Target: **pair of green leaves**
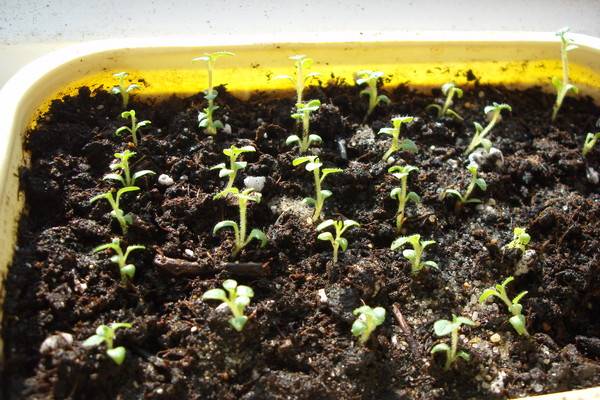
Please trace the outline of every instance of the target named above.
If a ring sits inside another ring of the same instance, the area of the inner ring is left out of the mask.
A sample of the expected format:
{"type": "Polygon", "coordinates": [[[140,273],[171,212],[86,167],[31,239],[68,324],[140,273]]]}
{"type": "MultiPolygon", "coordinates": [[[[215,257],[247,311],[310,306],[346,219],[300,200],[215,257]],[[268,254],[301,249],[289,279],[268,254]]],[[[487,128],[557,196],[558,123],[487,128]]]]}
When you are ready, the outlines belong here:
{"type": "Polygon", "coordinates": [[[228,320],[229,323],[236,331],[241,332],[248,320],[248,317],[244,315],[245,308],[249,305],[252,297],[254,297],[254,291],[248,286],[242,285],[238,285],[237,281],[228,278],[222,285],[225,290],[217,288],[209,290],[203,294],[202,299],[205,300],[218,300],[226,304],[234,316],[228,320]]]}
{"type": "Polygon", "coordinates": [[[352,325],[351,331],[354,336],[359,337],[359,342],[362,346],[367,342],[372,332],[385,321],[386,314],[386,310],[381,307],[372,308],[368,305],[364,305],[352,311],[357,318],[352,325]]]}
{"type": "Polygon", "coordinates": [[[330,232],[323,232],[318,235],[318,240],[328,241],[331,243],[333,250],[333,264],[337,263],[338,257],[338,249],[341,249],[343,253],[347,250],[348,244],[347,239],[342,236],[350,227],[360,227],[359,223],[353,220],[336,221],[329,219],[317,225],[316,231],[320,232],[330,227],[334,227],[335,236],[330,232]]]}
{"type": "Polygon", "coordinates": [[[238,161],[239,156],[245,153],[256,152],[255,148],[252,146],[243,146],[239,148],[232,144],[230,148],[224,149],[223,152],[229,159],[229,166],[224,163],[220,163],[210,168],[210,170],[219,170],[219,178],[228,177],[228,181],[224,190],[215,195],[213,199],[217,199],[229,193],[233,187],[237,175],[237,171],[244,169],[247,165],[247,161],[238,161]]]}
{"type": "Polygon", "coordinates": [[[392,142],[389,149],[383,154],[382,161],[387,161],[395,152],[402,151],[407,151],[413,153],[419,152],[416,144],[412,140],[406,139],[400,140],[400,132],[403,124],[407,124],[413,121],[415,117],[407,116],[400,116],[392,118],[392,128],[386,127],[379,130],[378,134],[385,134],[392,137],[392,142]]]}
{"type": "Polygon", "coordinates": [[[126,119],[130,118],[131,122],[131,127],[123,126],[119,128],[115,131],[115,135],[120,136],[125,132],[129,132],[131,134],[132,140],[135,146],[139,145],[138,144],[138,130],[141,128],[151,124],[151,121],[147,120],[139,121],[138,123],[135,110],[128,110],[130,111],[125,111],[121,113],[121,118],[126,119]]]}
{"type": "Polygon", "coordinates": [[[123,187],[135,186],[136,180],[147,175],[155,175],[155,172],[150,170],[144,170],[138,171],[131,175],[129,164],[129,159],[135,155],[136,153],[129,150],[126,150],[121,153],[115,153],[114,155],[117,162],[110,163],[110,167],[111,171],[116,171],[120,170],[121,173],[112,173],[108,174],[103,177],[104,180],[111,180],[120,182],[123,187]]]}
{"type": "Polygon", "coordinates": [[[142,88],[136,84],[131,84],[127,85],[124,80],[130,75],[126,72],[119,72],[112,75],[119,80],[118,85],[113,87],[110,91],[114,94],[120,94],[122,98],[122,107],[125,108],[128,106],[130,94],[132,92],[135,90],[139,90],[142,88]]]}
{"type": "Polygon", "coordinates": [[[116,254],[110,257],[110,261],[118,265],[121,277],[123,283],[134,278],[136,268],[134,264],[127,264],[127,259],[132,251],[145,249],[145,246],[141,245],[129,245],[124,253],[122,249],[120,243],[121,242],[119,238],[113,238],[111,242],[98,246],[92,250],[94,253],[109,249],[113,250],[116,254]]]}
{"type": "Polygon", "coordinates": [[[444,343],[438,343],[431,349],[431,353],[434,354],[440,352],[446,353],[446,358],[445,369],[448,370],[451,366],[459,357],[468,362],[470,359],[470,355],[464,351],[458,351],[458,333],[462,325],[475,326],[474,322],[468,318],[460,316],[453,315],[452,314],[452,321],[443,319],[439,320],[434,323],[434,333],[439,337],[452,336],[451,345],[444,343]]]}
{"type": "Polygon", "coordinates": [[[447,116],[458,119],[462,121],[463,119],[459,114],[450,108],[453,104],[453,97],[461,98],[463,95],[463,90],[456,86],[454,82],[449,82],[442,85],[441,90],[446,97],[445,101],[443,106],[436,104],[430,104],[426,106],[426,110],[431,109],[437,109],[437,117],[440,118],[447,116]]]}
{"type": "Polygon", "coordinates": [[[509,320],[510,323],[518,334],[528,336],[528,332],[526,328],[526,320],[522,312],[522,306],[519,301],[529,292],[525,291],[520,293],[511,300],[508,296],[506,290],[507,285],[515,279],[511,275],[500,284],[495,285],[495,287],[486,289],[479,298],[479,303],[484,303],[489,297],[497,297],[505,303],[512,316],[509,320]]]}
{"type": "Polygon", "coordinates": [[[393,241],[391,245],[391,250],[397,250],[409,244],[413,249],[404,249],[402,254],[411,264],[411,273],[416,274],[426,267],[438,268],[437,262],[429,261],[422,261],[424,251],[427,247],[436,243],[435,241],[431,240],[421,241],[421,237],[418,233],[413,235],[400,237],[393,241]]]}
{"type": "Polygon", "coordinates": [[[526,252],[526,248],[529,243],[531,239],[530,235],[527,233],[525,228],[519,227],[515,227],[513,233],[513,240],[505,246],[510,249],[517,248],[522,252],[526,252]]]}
{"type": "Polygon", "coordinates": [[[100,325],[96,330],[95,334],[87,339],[83,343],[83,347],[96,347],[105,342],[107,349],[106,353],[117,365],[121,365],[125,359],[126,353],[126,349],[122,346],[114,347],[114,340],[116,336],[116,330],[123,328],[131,328],[133,324],[127,323],[113,323],[109,325],[100,325]]]}
{"type": "Polygon", "coordinates": [[[318,135],[314,134],[310,134],[310,118],[311,114],[319,109],[321,103],[317,98],[304,103],[298,103],[294,112],[292,112],[291,117],[296,120],[302,122],[302,139],[297,135],[290,135],[286,140],[286,145],[290,146],[296,144],[300,147],[300,152],[304,153],[307,151],[311,144],[318,144],[322,142],[322,138],[318,135]]]}
{"type": "Polygon", "coordinates": [[[356,84],[360,86],[366,83],[367,87],[365,89],[361,90],[360,95],[367,95],[369,98],[369,103],[367,112],[365,116],[365,121],[378,104],[388,104],[392,101],[387,96],[383,95],[378,95],[377,86],[379,79],[383,77],[384,73],[381,71],[361,70],[356,73],[356,84]]]}
{"type": "Polygon", "coordinates": [[[113,218],[117,219],[124,235],[126,234],[128,229],[128,225],[131,225],[133,221],[131,214],[126,214],[120,207],[120,200],[123,194],[130,192],[137,191],[141,189],[136,186],[128,186],[117,190],[116,195],[117,196],[113,196],[113,191],[111,191],[97,195],[90,199],[90,203],[93,203],[99,200],[104,199],[109,203],[112,209],[111,213],[110,213],[113,218]]]}
{"type": "Polygon", "coordinates": [[[452,189],[445,189],[442,193],[442,199],[449,195],[451,195],[457,198],[460,205],[471,204],[478,204],[483,202],[480,199],[471,197],[473,191],[476,186],[482,191],[487,191],[487,184],[484,179],[478,177],[478,168],[477,164],[472,163],[467,166],[467,170],[471,176],[470,182],[464,195],[461,194],[458,190],[452,189]]]}

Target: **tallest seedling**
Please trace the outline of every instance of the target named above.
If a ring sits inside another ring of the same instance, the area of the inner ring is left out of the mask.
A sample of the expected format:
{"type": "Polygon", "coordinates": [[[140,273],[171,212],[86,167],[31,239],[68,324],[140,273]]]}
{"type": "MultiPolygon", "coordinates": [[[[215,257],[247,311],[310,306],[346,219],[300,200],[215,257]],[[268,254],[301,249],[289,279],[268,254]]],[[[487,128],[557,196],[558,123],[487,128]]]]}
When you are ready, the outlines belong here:
{"type": "Polygon", "coordinates": [[[570,90],[577,94],[579,89],[575,86],[569,83],[569,69],[567,52],[576,49],[578,46],[574,44],[572,40],[566,37],[569,28],[563,28],[555,34],[560,37],[561,43],[562,80],[556,76],[552,78],[552,83],[557,91],[557,97],[553,108],[552,117],[552,121],[554,121],[562,105],[562,102],[570,90]]]}
{"type": "Polygon", "coordinates": [[[294,61],[295,72],[295,76],[285,75],[279,75],[274,77],[273,79],[286,79],[295,85],[297,99],[296,104],[298,105],[302,104],[303,98],[303,91],[307,82],[313,78],[319,76],[320,74],[316,72],[307,72],[313,64],[313,59],[308,57],[305,55],[295,55],[288,58],[294,61]]]}
{"type": "Polygon", "coordinates": [[[210,135],[216,135],[218,129],[222,129],[223,125],[221,121],[217,120],[214,120],[213,114],[219,107],[214,105],[214,101],[219,93],[213,88],[213,74],[215,61],[222,56],[233,56],[235,53],[224,51],[217,51],[219,52],[207,53],[203,56],[195,58],[191,61],[203,61],[207,63],[208,79],[208,87],[205,93],[205,98],[208,102],[207,106],[198,116],[199,128],[205,128],[205,132],[210,135]]]}

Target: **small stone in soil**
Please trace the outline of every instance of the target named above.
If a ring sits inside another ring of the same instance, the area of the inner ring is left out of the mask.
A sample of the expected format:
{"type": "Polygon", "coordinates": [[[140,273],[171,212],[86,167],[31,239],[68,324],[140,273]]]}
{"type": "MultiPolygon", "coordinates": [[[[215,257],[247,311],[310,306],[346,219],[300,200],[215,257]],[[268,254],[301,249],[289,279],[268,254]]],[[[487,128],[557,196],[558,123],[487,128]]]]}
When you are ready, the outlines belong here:
{"type": "Polygon", "coordinates": [[[165,174],[161,174],[158,178],[158,183],[163,186],[170,186],[174,184],[174,180],[169,176],[165,174]]]}

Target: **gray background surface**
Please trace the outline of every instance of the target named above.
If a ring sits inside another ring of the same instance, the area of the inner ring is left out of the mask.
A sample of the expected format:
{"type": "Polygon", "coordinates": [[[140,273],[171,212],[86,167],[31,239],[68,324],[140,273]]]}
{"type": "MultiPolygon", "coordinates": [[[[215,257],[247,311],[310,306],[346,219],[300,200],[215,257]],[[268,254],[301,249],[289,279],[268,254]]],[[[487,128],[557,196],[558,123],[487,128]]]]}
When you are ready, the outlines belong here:
{"type": "Polygon", "coordinates": [[[118,1],[112,0],[0,0],[0,86],[19,68],[41,54],[71,43],[105,38],[138,37],[193,34],[211,35],[272,34],[275,41],[279,32],[306,32],[458,30],[462,31],[479,30],[554,31],[564,26],[570,26],[574,32],[600,36],[600,0],[453,0],[423,0],[401,1],[366,0],[360,1],[323,0],[319,1],[299,0],[226,1],[186,0],[177,1],[139,0],[118,1]]]}

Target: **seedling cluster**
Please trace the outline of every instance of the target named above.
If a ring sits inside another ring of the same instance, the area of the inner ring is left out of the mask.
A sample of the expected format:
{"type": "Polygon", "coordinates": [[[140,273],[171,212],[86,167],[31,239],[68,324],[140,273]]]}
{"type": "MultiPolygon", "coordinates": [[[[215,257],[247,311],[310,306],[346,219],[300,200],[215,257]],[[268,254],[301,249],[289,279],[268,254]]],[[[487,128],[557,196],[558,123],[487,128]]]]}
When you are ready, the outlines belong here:
{"type": "MultiPolygon", "coordinates": [[[[308,172],[312,172],[315,195],[303,200],[314,208],[311,223],[324,220],[315,227],[317,240],[329,242],[332,248],[332,264],[338,264],[340,253],[348,250],[349,242],[345,235],[352,229],[361,227],[359,222],[345,218],[328,218],[324,203],[334,192],[322,188],[327,175],[344,173],[341,168],[323,168],[319,150],[310,147],[322,143],[322,138],[316,133],[311,133],[311,116],[318,112],[321,104],[317,99],[305,100],[303,96],[306,84],[319,74],[308,72],[314,61],[303,54],[290,57],[294,62],[295,74],[275,77],[278,79],[287,79],[295,85],[296,104],[291,114],[301,128],[302,136],[291,134],[284,143],[298,146],[301,154],[312,153],[295,158],[292,162],[293,167],[303,165],[308,172]]],[[[123,210],[122,199],[125,194],[140,191],[139,179],[156,174],[150,170],[131,171],[130,161],[137,153],[127,149],[114,154],[116,159],[110,166],[111,171],[103,178],[122,186],[92,197],[91,204],[103,199],[111,206],[111,215],[120,225],[122,236],[94,248],[93,253],[110,250],[114,253],[109,260],[118,266],[122,284],[131,284],[135,277],[136,266],[127,260],[132,252],[146,250],[144,244],[127,245],[128,228],[134,221],[133,215],[123,210]]],[[[239,221],[223,220],[215,224],[212,232],[214,236],[227,227],[233,231],[232,258],[237,258],[254,239],[262,249],[268,242],[267,235],[261,229],[248,227],[248,207],[261,202],[262,194],[253,188],[237,188],[238,172],[245,170],[249,163],[240,159],[244,154],[256,152],[256,147],[248,145],[240,147],[233,144],[222,151],[228,160],[213,166],[210,170],[219,170],[219,178],[228,178],[224,187],[212,199],[238,205],[239,221]]],[[[418,152],[417,144],[408,139],[401,139],[401,127],[414,121],[414,116],[398,116],[391,119],[391,127],[382,128],[378,133],[391,136],[391,147],[383,154],[382,162],[393,164],[388,171],[400,184],[390,190],[390,197],[398,202],[395,217],[395,234],[400,235],[407,227],[406,207],[411,202],[416,204],[422,201],[417,193],[408,189],[409,174],[420,170],[416,167],[391,158],[401,151],[418,152]]],[[[202,295],[202,300],[217,300],[226,305],[232,315],[228,322],[238,332],[242,332],[250,319],[245,312],[255,294],[253,289],[228,278],[222,283],[223,288],[210,289],[202,295]]],[[[434,325],[434,333],[439,337],[450,336],[450,344],[438,343],[431,350],[432,354],[442,352],[446,355],[445,369],[450,369],[459,357],[469,362],[470,354],[459,349],[459,333],[462,326],[475,326],[474,322],[465,317],[453,315],[451,320],[438,320],[434,325]]],[[[436,240],[422,240],[420,233],[411,233],[392,240],[390,247],[391,251],[402,250],[402,255],[409,263],[414,277],[425,269],[438,269],[438,263],[425,259],[425,250],[434,244],[436,240]]],[[[209,135],[215,135],[224,124],[215,117],[217,92],[214,88],[213,78],[215,62],[220,57],[234,55],[230,52],[221,51],[206,54],[193,60],[206,62],[208,75],[208,87],[204,92],[207,106],[198,115],[199,126],[209,135]]],[[[514,278],[510,277],[501,283],[484,291],[479,299],[482,304],[489,298],[496,297],[505,303],[511,316],[508,321],[519,335],[528,336],[523,308],[520,302],[527,292],[522,292],[511,300],[505,288],[514,278]]],[[[364,305],[352,311],[356,318],[350,330],[360,345],[366,345],[373,331],[385,322],[386,310],[382,307],[364,305]]],[[[492,144],[488,136],[500,120],[502,111],[513,111],[508,104],[494,103],[483,110],[490,120],[485,127],[474,121],[475,135],[462,155],[466,156],[480,147],[489,152],[492,144]]],[[[114,347],[115,331],[121,328],[132,328],[127,322],[99,326],[95,334],[84,342],[83,346],[92,347],[105,343],[108,355],[118,366],[125,360],[125,347],[114,347]]],[[[380,71],[363,70],[356,73],[356,85],[365,87],[360,93],[369,97],[365,122],[379,104],[388,104],[392,101],[386,96],[378,93],[378,86],[384,73],[380,71]]],[[[483,202],[473,196],[476,188],[483,192],[488,188],[485,180],[480,178],[477,164],[468,164],[470,181],[464,194],[455,189],[445,189],[440,197],[456,197],[458,207],[483,202]]],[[[558,94],[552,118],[554,119],[566,94],[577,89],[568,81],[568,66],[566,53],[576,47],[565,37],[566,31],[559,34],[562,43],[563,79],[553,79],[558,94]]],[[[451,82],[442,85],[442,92],[446,97],[443,104],[430,104],[426,109],[436,109],[438,118],[447,117],[463,120],[462,116],[452,109],[455,100],[463,97],[463,90],[451,82]]],[[[131,136],[133,145],[143,147],[139,135],[139,129],[150,124],[147,120],[138,121],[135,110],[121,112],[121,117],[130,120],[131,124],[115,130],[118,136],[127,131],[131,136]]],[[[121,95],[124,109],[129,105],[129,93],[140,88],[134,84],[126,85],[126,73],[114,74],[119,80],[112,93],[121,95]]],[[[513,240],[505,246],[525,252],[531,238],[524,228],[515,227],[513,240]]],[[[591,151],[600,135],[590,133],[586,138],[582,152],[584,157],[591,151]]]]}

